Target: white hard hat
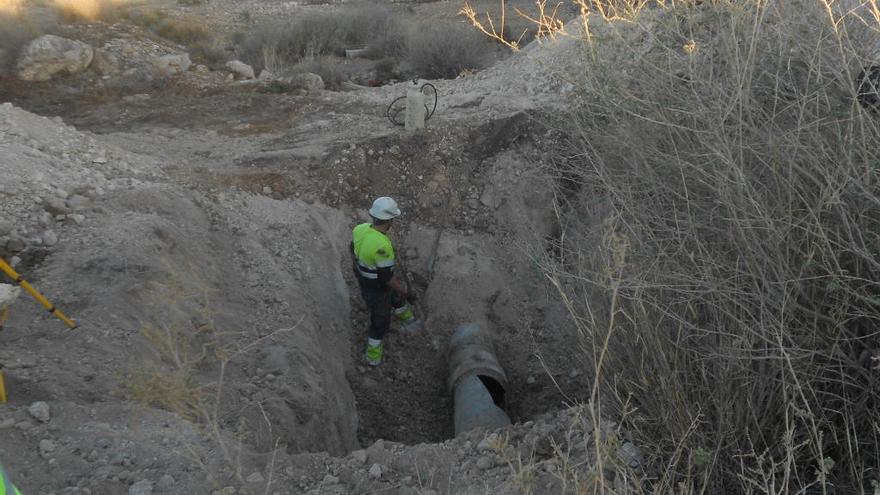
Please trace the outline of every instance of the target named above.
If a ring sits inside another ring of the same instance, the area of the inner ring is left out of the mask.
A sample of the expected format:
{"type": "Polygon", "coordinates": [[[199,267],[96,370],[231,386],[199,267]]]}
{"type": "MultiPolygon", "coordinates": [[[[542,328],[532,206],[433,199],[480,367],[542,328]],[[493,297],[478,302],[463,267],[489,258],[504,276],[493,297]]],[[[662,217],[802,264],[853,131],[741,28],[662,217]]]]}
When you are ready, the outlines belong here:
{"type": "Polygon", "coordinates": [[[380,220],[389,220],[399,216],[401,212],[396,202],[391,197],[381,197],[376,199],[368,212],[371,216],[380,220]]]}

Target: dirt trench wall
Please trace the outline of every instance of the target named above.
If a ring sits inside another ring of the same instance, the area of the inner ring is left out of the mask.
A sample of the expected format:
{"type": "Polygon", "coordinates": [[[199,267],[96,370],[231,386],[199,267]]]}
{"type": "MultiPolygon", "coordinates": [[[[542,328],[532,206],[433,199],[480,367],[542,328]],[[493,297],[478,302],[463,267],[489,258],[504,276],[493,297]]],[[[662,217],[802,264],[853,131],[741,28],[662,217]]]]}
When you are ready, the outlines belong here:
{"type": "Polygon", "coordinates": [[[30,493],[47,493],[63,489],[68,479],[103,493],[123,493],[134,479],[112,478],[115,471],[131,472],[145,465],[115,465],[99,479],[92,476],[105,453],[156,459],[147,471],[170,473],[178,479],[192,480],[194,488],[208,486],[200,461],[219,473],[248,472],[266,461],[258,454],[285,447],[290,452],[325,451],[340,455],[357,447],[355,400],[343,374],[347,362],[348,294],[342,278],[339,240],[345,237],[344,221],[330,208],[235,193],[208,198],[165,184],[149,183],[100,198],[82,225],[63,231],[64,239],[38,266],[29,266],[27,276],[59,306],[79,320],[82,327],[70,332],[26,298],[19,301],[0,340],[0,358],[6,367],[11,399],[0,411],[0,422],[31,424],[27,408],[34,401],[44,401],[65,417],[24,429],[0,428],[0,443],[5,451],[26,453],[3,460],[30,493]],[[91,421],[109,441],[92,456],[94,438],[76,434],[75,416],[84,425],[91,421]],[[191,431],[188,437],[134,434],[132,430],[164,432],[163,426],[191,431]],[[58,446],[54,454],[41,455],[32,446],[41,439],[50,439],[58,446]],[[47,477],[43,471],[49,458],[60,458],[47,477]],[[244,451],[241,459],[225,452],[244,451]],[[175,413],[156,415],[156,409],[175,413]]]}

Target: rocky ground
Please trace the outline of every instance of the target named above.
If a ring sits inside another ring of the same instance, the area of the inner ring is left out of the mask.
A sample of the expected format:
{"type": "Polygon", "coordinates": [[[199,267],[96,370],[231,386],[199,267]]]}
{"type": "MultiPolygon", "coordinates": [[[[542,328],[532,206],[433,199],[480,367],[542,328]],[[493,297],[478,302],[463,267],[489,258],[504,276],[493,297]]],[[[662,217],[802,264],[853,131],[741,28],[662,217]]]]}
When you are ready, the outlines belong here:
{"type": "Polygon", "coordinates": [[[565,108],[572,71],[548,71],[579,48],[572,38],[535,46],[490,69],[452,81],[433,81],[441,95],[437,112],[423,132],[407,133],[384,117],[386,104],[406,90],[403,84],[339,93],[303,86],[279,92],[275,82],[230,80],[229,72],[189,66],[133,93],[102,90],[136,74],[143,61],[181,53],[171,45],[134,43],[119,26],[101,48],[118,64],[110,78],[93,71],[35,84],[3,78],[0,118],[0,253],[81,326],[71,332],[26,297],[20,298],[0,339],[0,355],[11,399],[0,407],[0,458],[25,493],[556,493],[584,488],[602,474],[590,452],[620,449],[619,433],[576,406],[590,389],[563,309],[533,263],[555,231],[554,180],[543,165],[553,138],[540,113],[565,108]],[[392,233],[427,322],[425,331],[411,336],[393,330],[387,341],[387,361],[378,369],[366,369],[361,362],[367,316],[348,266],[347,238],[374,196],[397,197],[405,213],[392,233]],[[451,398],[446,385],[445,344],[457,326],[469,321],[483,321],[497,333],[497,354],[509,375],[508,410],[516,426],[495,432],[476,431],[453,439],[451,398]]]}

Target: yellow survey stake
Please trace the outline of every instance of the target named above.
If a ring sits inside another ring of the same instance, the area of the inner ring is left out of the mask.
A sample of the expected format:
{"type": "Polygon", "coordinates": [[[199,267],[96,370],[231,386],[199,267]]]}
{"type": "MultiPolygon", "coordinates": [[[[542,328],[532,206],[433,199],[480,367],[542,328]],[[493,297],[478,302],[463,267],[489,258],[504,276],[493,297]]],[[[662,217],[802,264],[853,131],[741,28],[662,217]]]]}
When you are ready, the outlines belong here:
{"type": "Polygon", "coordinates": [[[78,326],[76,322],[68,317],[58,309],[24,279],[4,260],[0,257],[0,269],[15,282],[14,283],[21,287],[49,311],[49,313],[56,317],[66,324],[70,329],[74,329],[78,326]]]}

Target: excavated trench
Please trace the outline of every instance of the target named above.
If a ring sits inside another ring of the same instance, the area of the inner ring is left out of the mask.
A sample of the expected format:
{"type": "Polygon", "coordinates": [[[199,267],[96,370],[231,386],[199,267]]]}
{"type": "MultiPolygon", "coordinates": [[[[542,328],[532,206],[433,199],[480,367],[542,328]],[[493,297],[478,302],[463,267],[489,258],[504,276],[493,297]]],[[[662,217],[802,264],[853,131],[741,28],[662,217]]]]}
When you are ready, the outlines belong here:
{"type": "MultiPolygon", "coordinates": [[[[379,439],[411,444],[442,441],[455,435],[453,394],[450,389],[447,344],[454,330],[468,321],[480,321],[495,334],[495,352],[506,373],[505,381],[484,373],[476,375],[496,406],[502,407],[514,422],[527,420],[578,398],[583,378],[571,361],[576,350],[561,331],[565,311],[540,289],[541,275],[530,268],[524,240],[551,224],[552,210],[535,215],[535,205],[551,205],[552,190],[539,184],[533,161],[541,157],[530,141],[532,123],[527,115],[519,114],[473,126],[435,122],[423,134],[386,134],[343,145],[328,144],[324,153],[310,149],[303,135],[269,126],[262,131],[276,134],[229,137],[240,140],[253,139],[253,152],[221,160],[205,146],[183,146],[189,127],[198,125],[197,115],[215,115],[212,101],[188,103],[184,122],[176,122],[168,113],[177,111],[169,100],[167,112],[157,107],[144,116],[124,111],[125,123],[106,104],[92,109],[77,106],[72,123],[95,132],[124,134],[124,141],[144,154],[153,145],[150,138],[140,143],[134,136],[151,134],[150,125],[165,129],[176,123],[175,140],[162,141],[171,157],[167,169],[174,179],[209,196],[228,190],[249,192],[261,198],[256,203],[297,201],[296,212],[327,205],[335,226],[319,235],[340,237],[320,246],[296,245],[297,249],[337,250],[334,255],[347,295],[339,287],[319,297],[347,297],[326,307],[350,308],[346,324],[334,326],[330,340],[318,314],[314,314],[307,339],[293,338],[259,350],[231,375],[241,382],[228,390],[230,402],[259,426],[265,417],[284,424],[255,427],[257,433],[246,441],[264,453],[273,447],[272,437],[283,434],[290,451],[324,450],[321,439],[308,436],[323,431],[343,439],[346,420],[308,432],[323,411],[308,404],[311,396],[331,393],[322,387],[350,386],[356,410],[357,444],[368,445],[379,439]],[[348,264],[346,231],[364,219],[363,211],[373,196],[388,195],[397,198],[407,212],[391,233],[410,280],[421,301],[417,309],[426,320],[426,330],[410,336],[393,329],[385,339],[386,361],[374,370],[362,362],[368,315],[348,264]],[[344,383],[299,378],[291,360],[303,360],[320,377],[325,364],[322,348],[344,360],[344,383]],[[291,383],[281,384],[269,376],[285,376],[291,383]]],[[[285,252],[284,243],[303,239],[303,234],[280,220],[259,219],[253,235],[271,231],[271,246],[261,241],[268,255],[285,252]]],[[[274,108],[264,102],[262,119],[269,123],[276,111],[280,122],[290,117],[291,107],[274,108]]],[[[309,293],[301,278],[291,276],[275,291],[309,293]]],[[[358,447],[349,441],[336,441],[333,454],[358,447]]],[[[247,255],[235,252],[236,261],[243,263],[242,277],[248,278],[247,255]]],[[[353,413],[342,398],[336,416],[353,413]]],[[[278,266],[297,260],[295,253],[288,253],[278,266]]],[[[235,429],[234,414],[224,426],[235,429]]],[[[214,118],[209,125],[223,126],[214,118]]],[[[245,297],[238,304],[248,306],[245,297]]]]}

